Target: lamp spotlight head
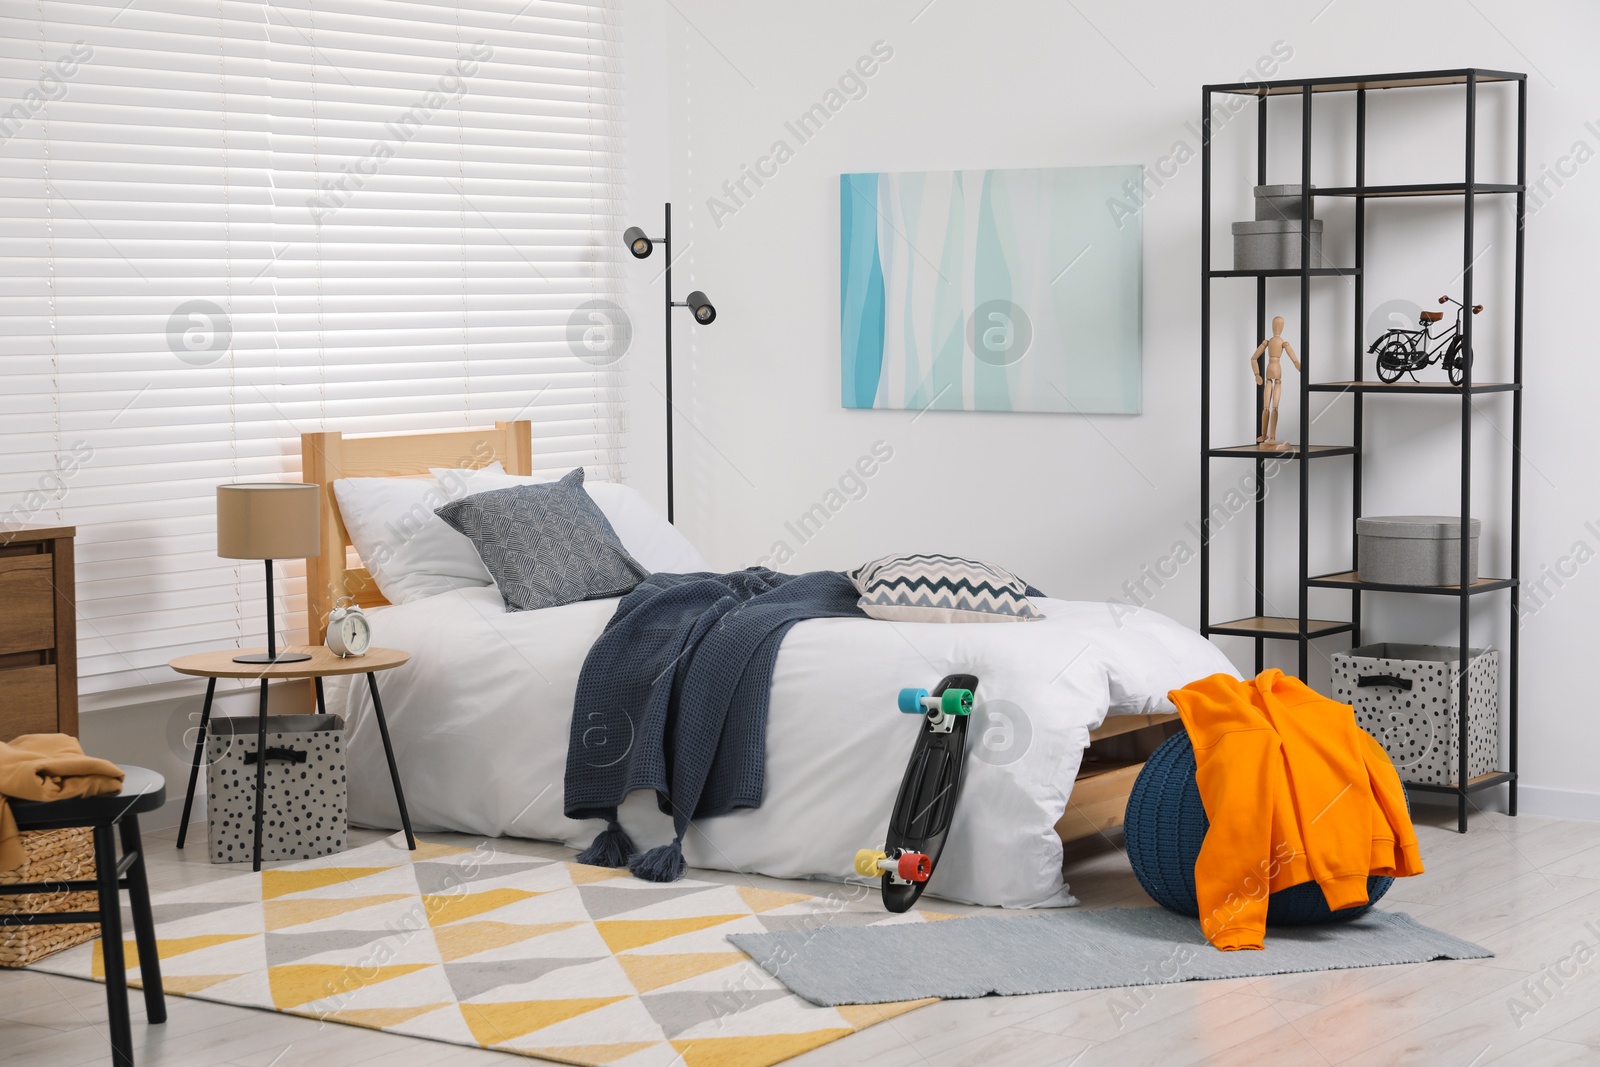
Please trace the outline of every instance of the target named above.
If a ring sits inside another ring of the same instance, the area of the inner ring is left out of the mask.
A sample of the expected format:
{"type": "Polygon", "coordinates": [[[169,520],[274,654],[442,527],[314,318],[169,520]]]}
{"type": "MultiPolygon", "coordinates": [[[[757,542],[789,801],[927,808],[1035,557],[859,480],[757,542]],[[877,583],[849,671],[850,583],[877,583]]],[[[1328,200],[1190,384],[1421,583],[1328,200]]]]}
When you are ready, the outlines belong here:
{"type": "Polygon", "coordinates": [[[709,324],[716,319],[716,310],[702,291],[693,291],[687,295],[685,302],[691,311],[696,321],[700,324],[709,324]]]}
{"type": "Polygon", "coordinates": [[[639,226],[628,227],[624,234],[624,242],[633,256],[639,259],[647,258],[653,250],[653,243],[639,226]]]}

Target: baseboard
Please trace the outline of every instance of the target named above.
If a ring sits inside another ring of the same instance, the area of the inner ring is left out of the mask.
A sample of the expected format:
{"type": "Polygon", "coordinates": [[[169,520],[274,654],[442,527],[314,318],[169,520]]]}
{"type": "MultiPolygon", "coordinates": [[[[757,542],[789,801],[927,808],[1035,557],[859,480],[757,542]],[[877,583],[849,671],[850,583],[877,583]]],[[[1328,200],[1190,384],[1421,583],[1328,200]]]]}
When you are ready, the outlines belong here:
{"type": "Polygon", "coordinates": [[[1535,786],[1518,785],[1519,813],[1568,819],[1600,822],[1600,793],[1535,786]]]}
{"type": "MultiPolygon", "coordinates": [[[[1518,787],[1518,813],[1573,820],[1600,822],[1600,793],[1523,785],[1518,787]]],[[[1504,785],[1472,794],[1470,809],[1505,813],[1508,807],[1508,790],[1504,785]]],[[[1454,809],[1458,801],[1453,795],[1413,790],[1407,793],[1412,806],[1445,806],[1454,809]]]]}

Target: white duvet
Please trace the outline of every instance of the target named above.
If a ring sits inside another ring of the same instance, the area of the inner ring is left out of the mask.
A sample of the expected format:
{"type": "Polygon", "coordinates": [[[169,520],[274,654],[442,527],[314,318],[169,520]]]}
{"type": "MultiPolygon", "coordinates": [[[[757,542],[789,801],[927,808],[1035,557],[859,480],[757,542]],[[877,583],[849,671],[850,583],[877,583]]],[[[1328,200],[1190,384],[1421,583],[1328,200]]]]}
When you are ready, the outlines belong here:
{"type": "MultiPolygon", "coordinates": [[[[776,663],[768,724],[765,796],[761,807],[696,822],[683,842],[690,865],[784,877],[851,878],[855,850],[883,845],[890,810],[916,737],[917,722],[896,710],[896,693],[904,685],[931,688],[946,673],[970,673],[980,677],[965,776],[946,848],[928,893],[961,902],[1018,908],[1074,904],[1062,877],[1062,847],[1052,828],[1063,812],[1090,732],[1109,714],[1172,711],[1166,692],[1216,672],[1237,673],[1215,646],[1173,620],[1147,610],[1115,621],[1106,605],[1038,598],[1043,621],[1011,624],[933,624],[833,618],[803,621],[788,631],[776,663]]],[[[372,612],[373,644],[412,651],[409,665],[378,676],[414,827],[551,840],[585,848],[604,824],[563,817],[563,781],[574,692],[585,654],[616,608],[612,599],[519,613],[505,612],[499,593],[493,587],[460,590],[372,612]]],[[[339,678],[328,685],[329,711],[346,716],[351,819],[362,825],[395,828],[400,824],[367,688],[339,678]]],[[[621,811],[620,820],[641,850],[671,840],[672,824],[648,792],[632,795],[621,811]]],[[[629,738],[592,736],[594,750],[621,752],[629,738]]]]}

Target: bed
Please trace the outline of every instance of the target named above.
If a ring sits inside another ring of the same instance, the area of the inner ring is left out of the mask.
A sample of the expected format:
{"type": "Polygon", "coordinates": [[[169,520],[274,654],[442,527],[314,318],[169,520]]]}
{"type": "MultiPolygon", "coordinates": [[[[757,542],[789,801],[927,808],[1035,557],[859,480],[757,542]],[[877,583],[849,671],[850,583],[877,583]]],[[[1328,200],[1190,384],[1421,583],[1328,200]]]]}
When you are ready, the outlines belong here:
{"type": "MultiPolygon", "coordinates": [[[[1117,621],[1104,603],[1038,598],[1042,621],[1003,625],[891,623],[867,619],[815,619],[799,623],[787,635],[776,663],[768,721],[766,787],[762,806],[696,823],[683,841],[690,865],[794,878],[850,879],[855,849],[880,845],[913,736],[894,704],[896,690],[962,671],[980,676],[979,707],[962,796],[932,894],[961,902],[1018,908],[1073,904],[1062,870],[1063,841],[1119,825],[1126,794],[1145,754],[1177,726],[1165,692],[1211,673],[1235,671],[1215,647],[1175,621],[1148,610],[1117,621]]],[[[336,597],[349,594],[368,610],[375,644],[409,650],[412,662],[386,679],[384,701],[415,827],[588,845],[603,823],[564,818],[562,786],[576,682],[585,654],[614,611],[616,600],[598,600],[533,611],[507,613],[494,586],[457,589],[389,606],[367,569],[354,560],[333,483],[342,478],[425,478],[433,467],[500,463],[511,475],[531,472],[528,422],[455,433],[354,437],[325,433],[303,435],[304,478],[323,487],[323,553],[308,573],[310,637],[317,642],[336,597]]],[[[368,695],[359,687],[335,684],[328,687],[329,710],[346,717],[351,820],[370,827],[399,825],[368,695]]],[[[673,825],[645,792],[624,804],[619,819],[640,849],[670,841],[673,825]]]]}

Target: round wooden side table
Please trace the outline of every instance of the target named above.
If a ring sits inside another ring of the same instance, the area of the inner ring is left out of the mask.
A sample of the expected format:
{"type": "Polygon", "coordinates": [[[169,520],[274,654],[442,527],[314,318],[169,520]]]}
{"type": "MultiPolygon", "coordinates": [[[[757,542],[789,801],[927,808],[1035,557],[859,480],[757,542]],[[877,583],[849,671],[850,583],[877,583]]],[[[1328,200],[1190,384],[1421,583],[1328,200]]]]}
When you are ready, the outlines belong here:
{"type": "MultiPolygon", "coordinates": [[[[340,657],[324,646],[296,646],[281,651],[310,654],[311,659],[270,664],[236,663],[235,656],[267,651],[263,649],[227,649],[179,657],[168,664],[179,673],[208,679],[198,736],[176,846],[184,846],[199,770],[203,763],[206,738],[217,680],[222,678],[259,681],[258,752],[265,750],[269,682],[298,679],[314,679],[318,713],[326,714],[322,678],[332,676],[366,674],[408,847],[414,851],[416,847],[375,674],[404,665],[410,659],[408,651],[374,647],[359,656],[340,657]]],[[[257,759],[253,851],[253,870],[260,871],[262,860],[266,759],[257,759]]]]}

